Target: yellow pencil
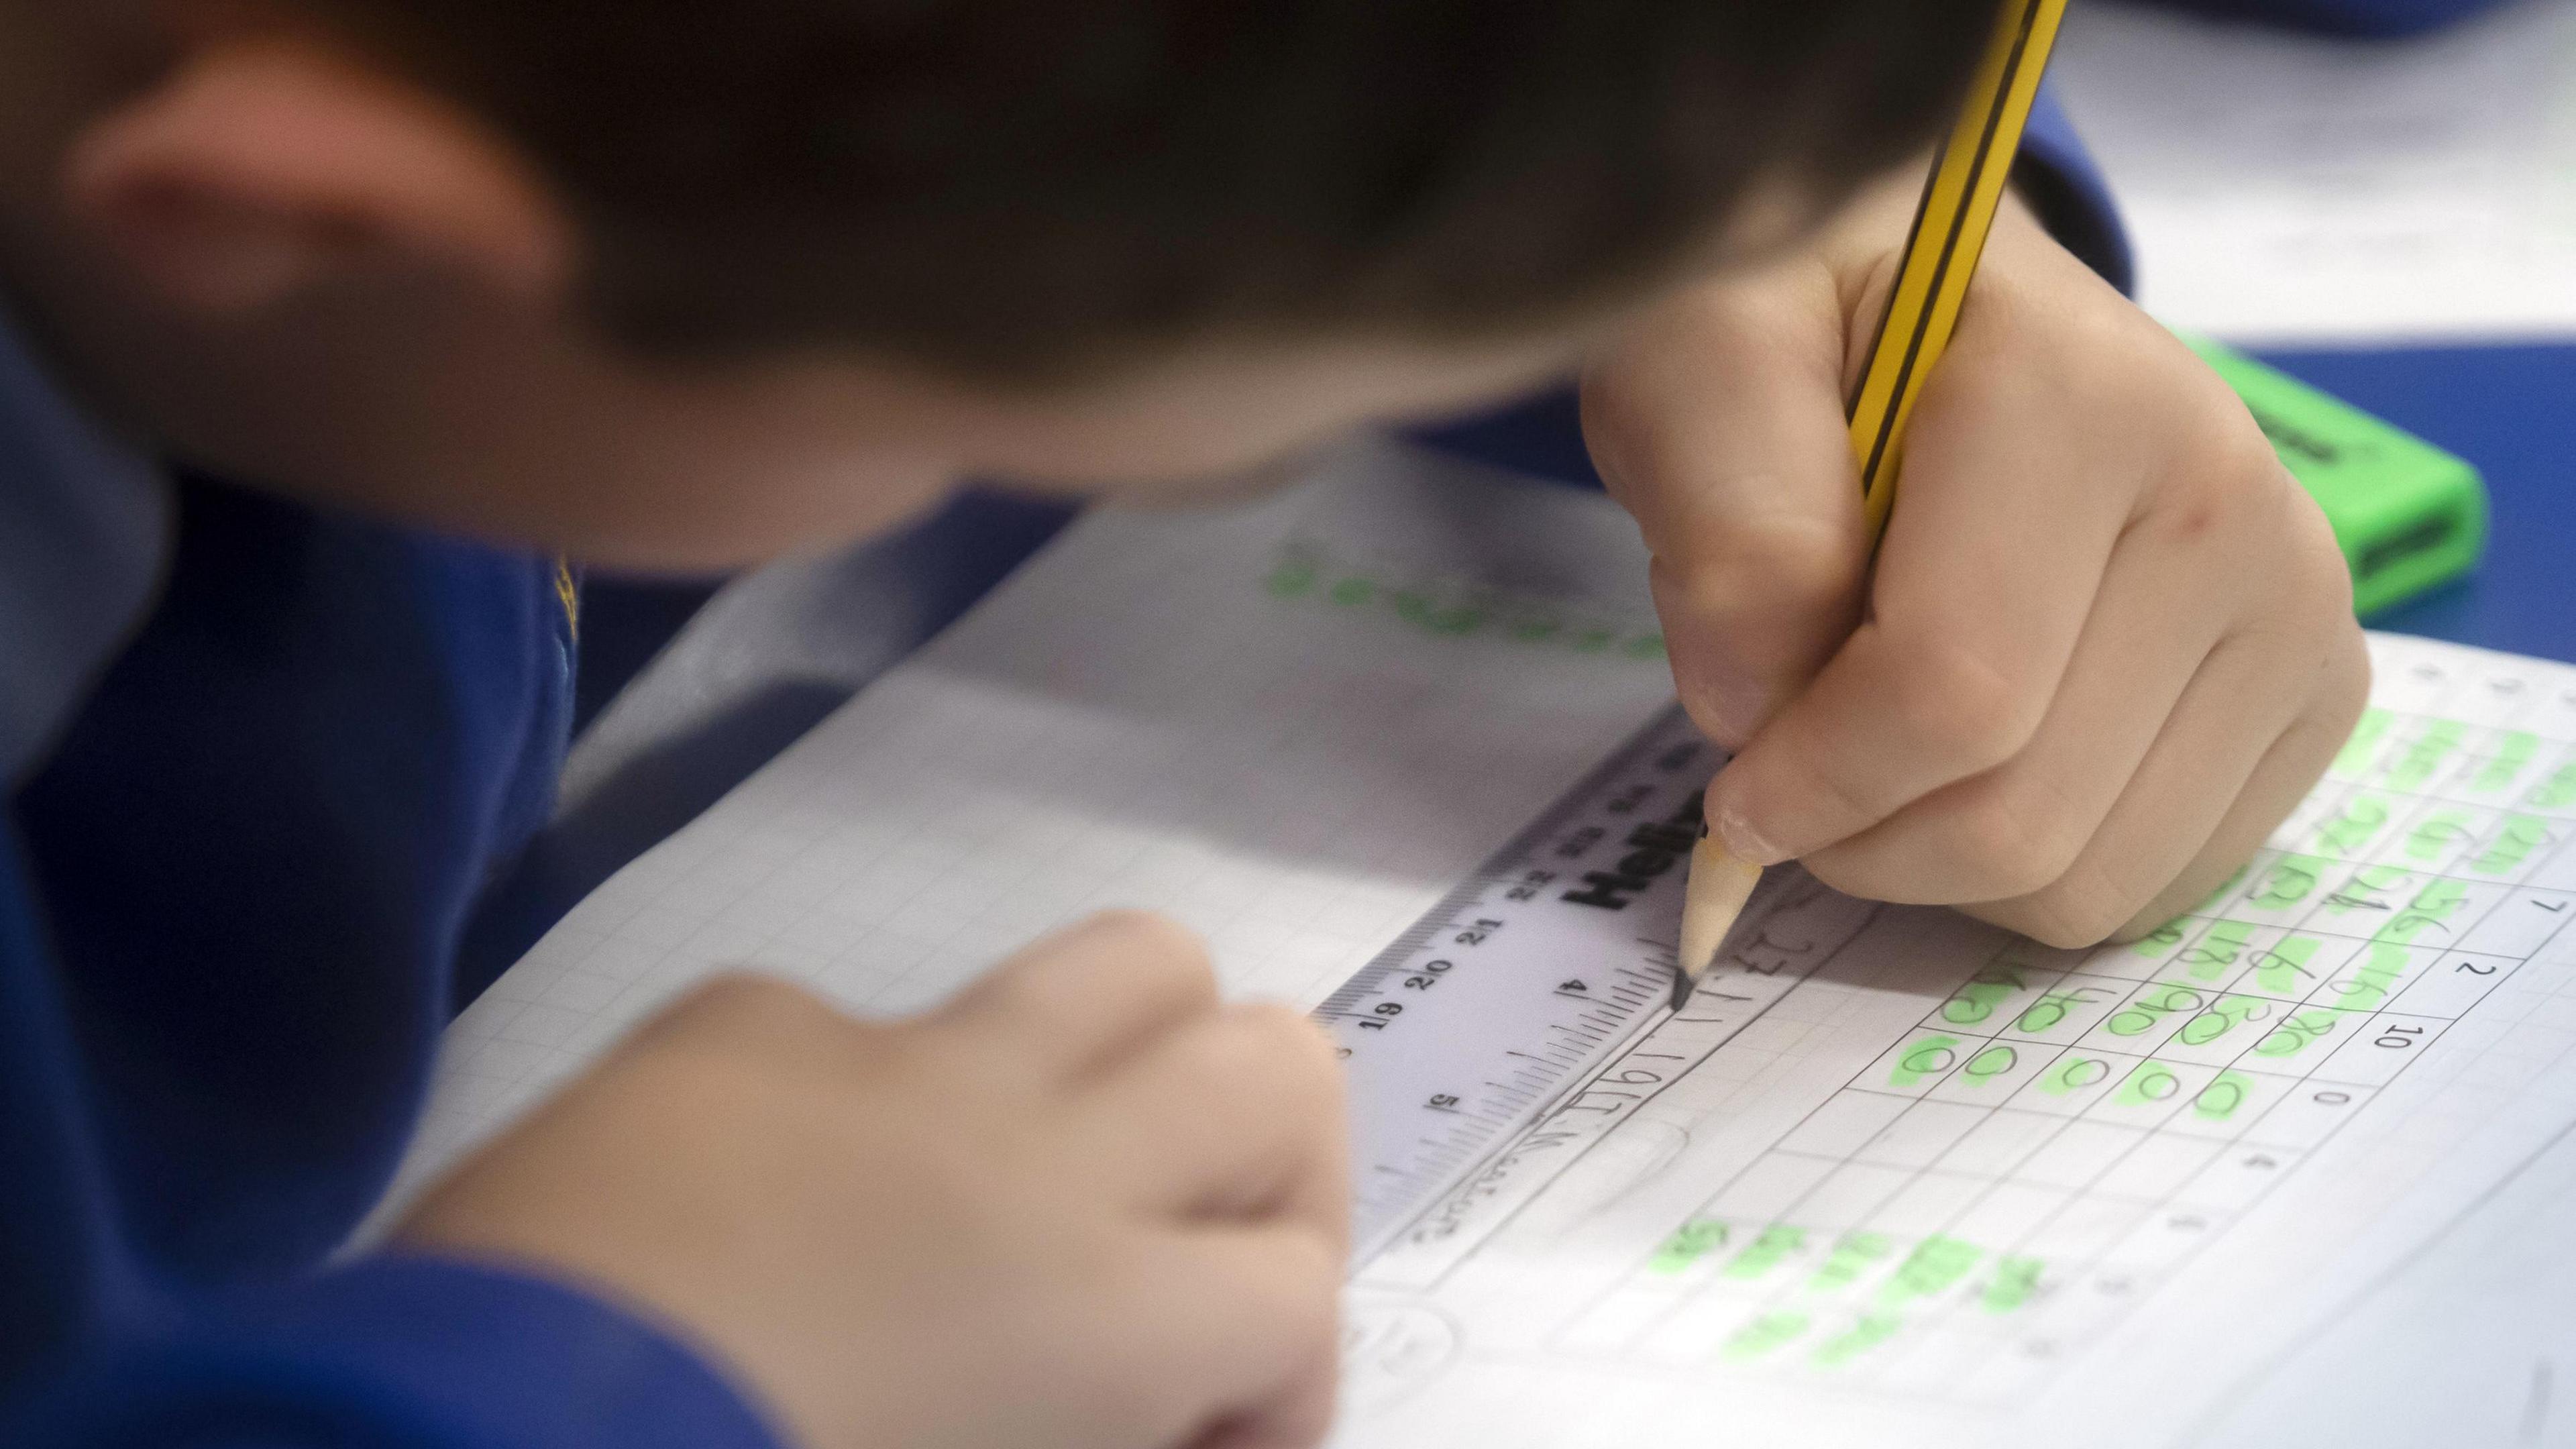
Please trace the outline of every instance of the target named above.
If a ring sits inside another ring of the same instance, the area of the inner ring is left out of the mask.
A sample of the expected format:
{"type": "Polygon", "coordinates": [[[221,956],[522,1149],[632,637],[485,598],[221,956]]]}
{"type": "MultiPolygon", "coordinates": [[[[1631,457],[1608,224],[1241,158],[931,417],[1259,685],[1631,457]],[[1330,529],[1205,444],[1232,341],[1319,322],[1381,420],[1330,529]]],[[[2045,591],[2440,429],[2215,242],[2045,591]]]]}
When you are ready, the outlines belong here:
{"type": "MultiPolygon", "coordinates": [[[[2002,197],[2064,12],[2065,0],[2011,0],[1973,77],[1964,110],[1937,154],[1905,245],[1898,277],[1850,407],[1850,438],[1859,463],[1865,518],[1873,543],[1883,529],[1893,502],[1907,424],[1925,379],[1946,348],[2002,197]]],[[[1672,1005],[1678,1010],[1712,962],[1760,878],[1760,867],[1732,856],[1703,823],[1687,884],[1672,1005]]]]}

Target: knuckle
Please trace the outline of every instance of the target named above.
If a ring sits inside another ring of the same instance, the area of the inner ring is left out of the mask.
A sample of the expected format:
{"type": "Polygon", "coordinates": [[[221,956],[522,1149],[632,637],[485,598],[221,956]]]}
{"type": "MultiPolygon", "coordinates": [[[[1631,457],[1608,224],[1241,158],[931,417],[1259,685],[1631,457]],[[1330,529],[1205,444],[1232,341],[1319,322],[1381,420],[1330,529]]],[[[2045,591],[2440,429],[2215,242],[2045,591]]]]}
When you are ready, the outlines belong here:
{"type": "Polygon", "coordinates": [[[1680,601],[1697,617],[1798,612],[1830,606],[1857,595],[1866,568],[1867,550],[1857,515],[1847,518],[1781,512],[1722,520],[1690,531],[1664,562],[1679,585],[1680,601]]]}
{"type": "Polygon", "coordinates": [[[2067,874],[2089,838],[2082,821],[2063,797],[2033,798],[2043,793],[2040,783],[2007,779],[1979,792],[1958,811],[1951,824],[1951,848],[1974,882],[1968,893],[1979,900],[2019,897],[2042,891],[2067,874]]]}
{"type": "Polygon", "coordinates": [[[1896,719],[1916,747],[1914,753],[1962,775],[1993,768],[2014,757],[2035,733],[2046,706],[2038,691],[2023,688],[2006,673],[1962,643],[1925,638],[1899,645],[1891,639],[1890,696],[1896,719]]]}
{"type": "Polygon", "coordinates": [[[2153,895],[2117,881],[2100,869],[2080,861],[2048,886],[2007,904],[2008,917],[1999,915],[1996,920],[2052,948],[2077,949],[2098,944],[2129,922],[2153,895]]]}
{"type": "MultiPolygon", "coordinates": [[[[2168,541],[2191,547],[2256,540],[2269,556],[2279,530],[2276,526],[2248,527],[2269,512],[2285,486],[2294,487],[2269,443],[2240,403],[2228,394],[2189,414],[2203,421],[2184,430],[2153,499],[2153,525],[2168,541]]],[[[2211,380],[2212,389],[2223,393],[2223,386],[2211,380]]]]}

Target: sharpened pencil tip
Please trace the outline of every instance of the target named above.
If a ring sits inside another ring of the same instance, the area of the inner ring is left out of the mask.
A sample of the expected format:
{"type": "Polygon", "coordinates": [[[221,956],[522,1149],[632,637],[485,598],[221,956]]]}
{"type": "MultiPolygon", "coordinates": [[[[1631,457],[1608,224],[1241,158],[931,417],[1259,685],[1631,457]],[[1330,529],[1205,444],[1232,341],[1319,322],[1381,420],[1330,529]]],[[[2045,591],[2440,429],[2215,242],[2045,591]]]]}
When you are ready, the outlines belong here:
{"type": "Polygon", "coordinates": [[[1695,979],[1685,971],[1677,968],[1674,973],[1670,1001],[1671,1009],[1677,1013],[1686,1005],[1695,987],[1695,979]]]}
{"type": "Polygon", "coordinates": [[[1694,847],[1687,881],[1676,960],[1678,980],[1675,992],[1675,1008],[1687,1000],[1698,979],[1710,969],[1760,879],[1761,868],[1728,853],[1717,836],[1704,836],[1694,847]]]}

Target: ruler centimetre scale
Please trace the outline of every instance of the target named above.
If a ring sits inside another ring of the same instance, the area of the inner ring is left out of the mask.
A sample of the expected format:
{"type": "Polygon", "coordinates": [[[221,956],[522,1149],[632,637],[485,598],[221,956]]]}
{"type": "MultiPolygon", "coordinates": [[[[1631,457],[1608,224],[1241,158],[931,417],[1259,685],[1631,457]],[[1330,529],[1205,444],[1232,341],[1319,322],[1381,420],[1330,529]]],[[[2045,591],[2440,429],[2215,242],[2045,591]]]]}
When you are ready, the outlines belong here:
{"type": "Polygon", "coordinates": [[[1334,1037],[1348,1073],[1354,1161],[1354,1267],[1399,1244],[1431,1248],[1505,1215],[1545,1184],[1513,1170],[1515,1143],[1526,1153],[1538,1124],[1559,1161],[1578,1156],[1638,1105],[1774,1004],[1859,929],[1865,909],[1784,870],[1753,901],[1717,965],[1680,1016],[1668,1007],[1683,885],[1706,782],[1725,758],[1674,705],[1658,716],[1333,993],[1313,1013],[1334,1037]],[[1804,916],[1776,943],[1766,922],[1804,916]]]}

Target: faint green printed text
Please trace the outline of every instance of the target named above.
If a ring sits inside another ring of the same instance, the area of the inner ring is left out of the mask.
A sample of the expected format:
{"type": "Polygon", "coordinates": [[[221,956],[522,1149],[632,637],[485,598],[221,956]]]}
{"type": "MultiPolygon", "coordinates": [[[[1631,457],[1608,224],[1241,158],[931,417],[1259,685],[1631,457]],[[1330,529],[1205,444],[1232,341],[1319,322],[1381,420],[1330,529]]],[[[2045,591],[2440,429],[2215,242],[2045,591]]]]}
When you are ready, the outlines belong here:
{"type": "Polygon", "coordinates": [[[1894,1244],[1886,1235],[1873,1232],[1852,1232],[1837,1240],[1824,1261],[1806,1284],[1811,1291],[1828,1293],[1847,1289],[1865,1276],[1873,1265],[1888,1256],[1894,1244]]]}
{"type": "Polygon", "coordinates": [[[1982,1250],[1958,1239],[1936,1234],[1917,1245],[1904,1259],[1881,1290],[1879,1297],[1882,1307],[1899,1308],[1914,1300],[1936,1297],[1964,1278],[1982,1256],[1982,1250]]]}
{"type": "Polygon", "coordinates": [[[1663,638],[1652,626],[1625,624],[1560,603],[1516,595],[1456,579],[1400,579],[1384,577],[1370,567],[1338,560],[1319,545],[1301,541],[1285,550],[1262,580],[1264,592],[1280,600],[1321,603],[1343,611],[1379,614],[1435,637],[1490,636],[1530,646],[1659,662],[1666,656],[1663,638]]]}
{"type": "Polygon", "coordinates": [[[1765,1228],[1721,1270],[1721,1276],[1736,1280],[1759,1279],[1804,1246],[1806,1232],[1805,1228],[1775,1224],[1765,1228]]]}
{"type": "Polygon", "coordinates": [[[1863,1314],[1844,1330],[1816,1347],[1812,1360],[1822,1368],[1837,1368],[1843,1366],[1893,1337],[1902,1326],[1902,1319],[1893,1313],[1874,1312],[1863,1314]]]}
{"type": "Polygon", "coordinates": [[[1772,1311],[1751,1320],[1729,1337],[1720,1353],[1730,1362],[1746,1362],[1764,1357],[1799,1337],[1809,1327],[1810,1319],[1806,1314],[1790,1311],[1772,1311]]]}
{"type": "Polygon", "coordinates": [[[1677,1275],[1725,1244],[1729,1234],[1728,1224],[1722,1220],[1700,1219],[1685,1223],[1659,1247],[1647,1264],[1648,1271],[1662,1275],[1677,1275]]]}

